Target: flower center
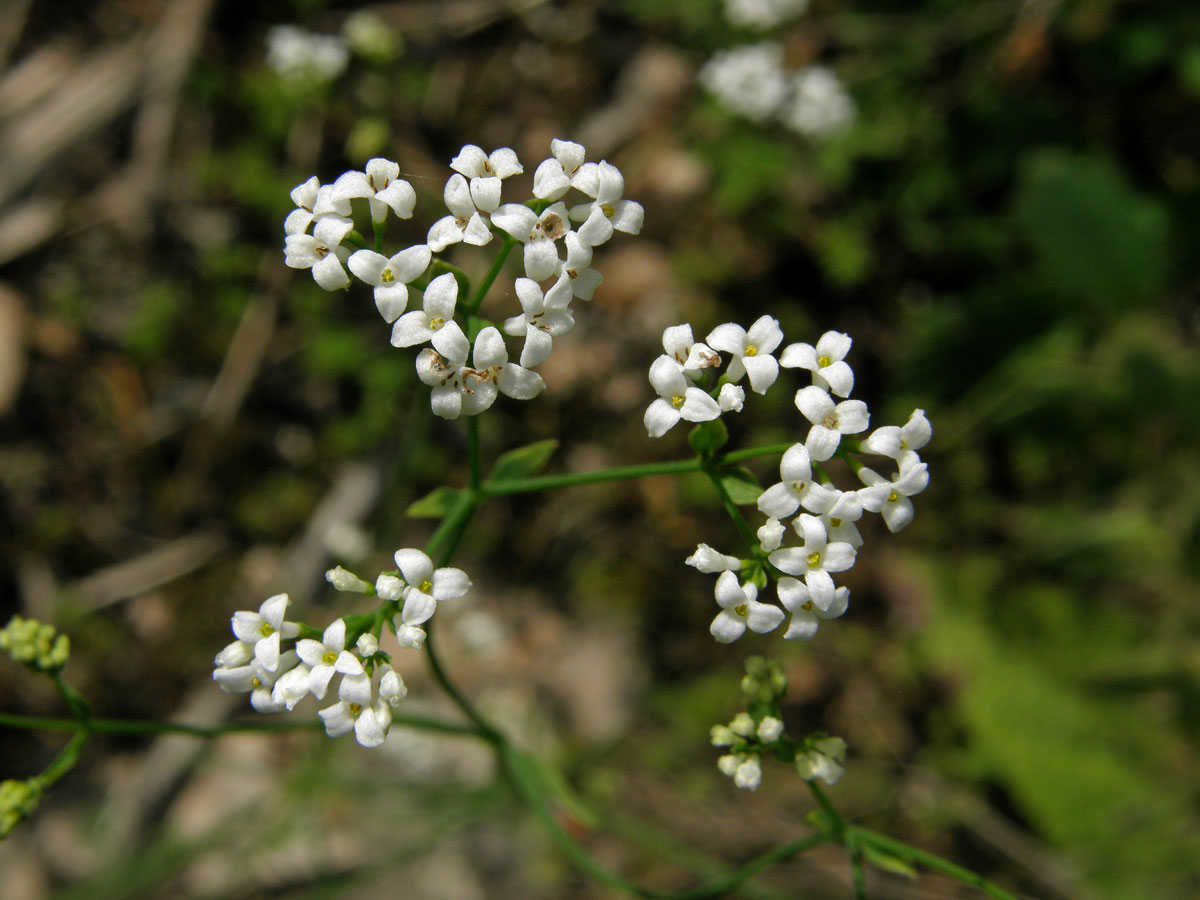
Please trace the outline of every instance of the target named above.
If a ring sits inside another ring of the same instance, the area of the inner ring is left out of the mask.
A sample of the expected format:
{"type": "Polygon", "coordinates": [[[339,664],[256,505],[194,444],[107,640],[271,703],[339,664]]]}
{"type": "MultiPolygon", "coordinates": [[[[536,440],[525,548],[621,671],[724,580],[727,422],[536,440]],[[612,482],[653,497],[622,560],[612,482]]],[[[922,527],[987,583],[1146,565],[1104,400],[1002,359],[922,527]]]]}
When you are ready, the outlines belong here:
{"type": "Polygon", "coordinates": [[[251,683],[254,688],[259,688],[263,686],[261,680],[256,676],[254,676],[251,683]]]}
{"type": "Polygon", "coordinates": [[[832,361],[829,356],[825,355],[821,355],[817,360],[819,368],[823,368],[827,367],[831,365],[832,361]]]}
{"type": "Polygon", "coordinates": [[[821,554],[818,552],[811,552],[807,558],[807,563],[810,568],[814,568],[819,567],[821,560],[821,554]]]}
{"type": "Polygon", "coordinates": [[[417,588],[419,592],[427,594],[431,592],[433,585],[429,579],[425,579],[419,584],[417,588]]]}
{"type": "Polygon", "coordinates": [[[263,622],[260,629],[260,633],[264,638],[272,635],[275,631],[274,627],[268,622],[263,622]]]}
{"type": "Polygon", "coordinates": [[[897,502],[899,498],[899,494],[894,490],[889,494],[887,502],[892,503],[897,502]]]}
{"type": "Polygon", "coordinates": [[[562,218],[556,214],[551,213],[543,217],[539,222],[537,229],[541,231],[547,239],[556,240],[563,236],[566,232],[562,218]]]}
{"type": "Polygon", "coordinates": [[[395,281],[395,277],[390,268],[385,268],[381,273],[380,277],[382,282],[385,284],[389,284],[395,281]]]}
{"type": "Polygon", "coordinates": [[[321,656],[322,663],[329,665],[335,664],[338,654],[332,651],[327,651],[321,656]]]}
{"type": "Polygon", "coordinates": [[[744,350],[743,355],[745,357],[755,357],[758,351],[756,345],[747,345],[744,350]]]}
{"type": "Polygon", "coordinates": [[[736,606],[734,610],[735,614],[741,617],[744,617],[748,615],[748,604],[742,603],[736,606]]]}
{"type": "Polygon", "coordinates": [[[361,705],[356,703],[351,703],[349,706],[349,712],[352,717],[356,718],[360,716],[363,710],[361,705]]]}
{"type": "Polygon", "coordinates": [[[822,424],[831,430],[837,431],[839,422],[837,412],[831,412],[823,419],[822,424]]]}
{"type": "Polygon", "coordinates": [[[319,259],[323,259],[329,252],[329,248],[323,245],[314,245],[314,253],[319,259]]]}
{"type": "Polygon", "coordinates": [[[843,520],[839,518],[832,518],[831,516],[830,522],[831,526],[835,528],[840,527],[842,524],[843,520]]]}
{"type": "Polygon", "coordinates": [[[811,600],[809,600],[804,602],[801,606],[803,610],[811,612],[814,606],[811,600]]]}
{"type": "Polygon", "coordinates": [[[439,330],[444,326],[445,322],[444,317],[434,317],[430,319],[429,326],[432,330],[439,330]]]}
{"type": "Polygon", "coordinates": [[[807,485],[807,481],[795,481],[791,483],[792,490],[796,493],[802,493],[806,489],[807,485]]]}
{"type": "Polygon", "coordinates": [[[605,216],[609,218],[613,217],[615,213],[614,207],[610,204],[604,203],[606,204],[601,204],[600,208],[605,216]]]}
{"type": "Polygon", "coordinates": [[[684,395],[676,395],[672,397],[671,402],[672,406],[676,409],[680,409],[684,405],[685,401],[684,395]]]}

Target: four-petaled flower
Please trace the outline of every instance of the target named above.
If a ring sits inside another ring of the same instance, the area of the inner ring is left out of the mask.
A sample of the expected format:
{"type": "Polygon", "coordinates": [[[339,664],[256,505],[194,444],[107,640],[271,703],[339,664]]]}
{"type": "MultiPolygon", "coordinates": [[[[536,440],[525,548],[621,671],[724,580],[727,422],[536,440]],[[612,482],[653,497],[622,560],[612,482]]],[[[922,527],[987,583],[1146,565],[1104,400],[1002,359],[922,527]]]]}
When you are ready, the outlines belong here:
{"type": "Polygon", "coordinates": [[[829,542],[825,526],[818,517],[802,513],[792,525],[804,541],[803,547],[787,547],[775,551],[769,555],[770,562],[780,570],[790,575],[803,577],[813,603],[819,608],[827,610],[834,600],[835,588],[831,573],[845,571],[853,566],[856,553],[855,548],[847,542],[829,542]]]}
{"type": "Polygon", "coordinates": [[[778,361],[771,355],[783,340],[783,335],[777,320],[767,314],[754,322],[748,331],[735,323],[725,323],[717,326],[706,338],[707,344],[715,350],[731,353],[732,357],[727,368],[726,375],[733,382],[739,381],[743,375],[748,375],[751,387],[757,393],[764,394],[777,378],[779,366],[778,361]]]}
{"type": "Polygon", "coordinates": [[[718,642],[729,643],[740,637],[747,628],[758,633],[766,633],[777,627],[785,617],[783,611],[772,605],[757,601],[758,588],[752,581],[741,585],[734,571],[724,571],[718,578],[715,589],[715,597],[722,611],[715,617],[710,626],[710,632],[718,642]]]}
{"type": "Polygon", "coordinates": [[[478,209],[489,213],[495,211],[500,204],[502,179],[521,173],[523,169],[515,152],[509,148],[500,148],[487,155],[478,145],[468,144],[463,147],[460,152],[450,163],[452,169],[469,179],[470,198],[478,209]]]}
{"type": "Polygon", "coordinates": [[[430,229],[427,238],[427,244],[433,252],[440,252],[452,244],[462,242],[477,246],[484,246],[492,240],[492,233],[472,198],[469,184],[461,174],[456,173],[449,178],[444,191],[444,201],[451,215],[439,219],[430,229]]]}
{"type": "Polygon", "coordinates": [[[805,443],[812,460],[823,461],[830,459],[836,452],[843,434],[855,434],[865,430],[869,424],[869,416],[865,402],[857,400],[846,400],[836,404],[824,389],[814,385],[800,389],[795,396],[795,406],[813,423],[805,443]]]}
{"type": "Polygon", "coordinates": [[[309,688],[317,699],[323,699],[329,684],[335,673],[345,676],[360,676],[364,674],[362,663],[353,653],[345,649],[346,624],[340,617],[326,628],[321,641],[310,639],[301,639],[296,646],[296,654],[310,668],[309,679],[309,688]]]}
{"type": "Polygon", "coordinates": [[[239,640],[253,645],[254,658],[269,672],[278,672],[280,664],[281,639],[289,639],[299,635],[299,624],[283,620],[290,600],[287,594],[279,594],[265,600],[257,612],[236,611],[231,620],[232,631],[239,640]]]}
{"type": "Polygon", "coordinates": [[[841,332],[829,331],[822,335],[815,347],[806,343],[798,343],[787,346],[780,356],[779,364],[785,368],[803,368],[812,372],[813,384],[844,398],[850,395],[854,382],[853,372],[844,359],[852,344],[850,336],[841,332]]]}
{"type": "Polygon", "coordinates": [[[340,244],[353,227],[352,220],[335,215],[328,215],[317,218],[312,235],[301,233],[287,234],[285,238],[285,264],[292,268],[311,269],[315,281],[328,292],[347,287],[351,281],[342,266],[349,255],[349,250],[340,244]]]}
{"type": "Polygon", "coordinates": [[[820,620],[826,620],[841,616],[848,608],[849,589],[841,586],[835,590],[827,605],[818,605],[804,582],[792,577],[781,577],[777,584],[777,593],[782,604],[793,616],[783,638],[790,640],[809,640],[816,634],[820,620]]]}
{"type": "Polygon", "coordinates": [[[614,230],[635,235],[640,232],[644,217],[644,210],[640,204],[623,198],[624,188],[624,178],[618,169],[604,160],[599,163],[584,163],[571,178],[571,185],[593,199],[591,203],[580,204],[571,208],[569,214],[571,220],[586,223],[580,231],[587,229],[587,238],[593,247],[610,239],[614,230]]]}
{"type": "Polygon", "coordinates": [[[521,366],[530,367],[539,365],[549,357],[552,347],[553,337],[563,336],[574,328],[575,322],[569,307],[572,297],[570,283],[557,282],[544,294],[536,282],[529,278],[516,278],[515,290],[523,310],[523,314],[505,319],[504,330],[507,334],[526,337],[520,359],[521,366]]]}
{"type": "Polygon", "coordinates": [[[432,255],[429,246],[423,244],[413,246],[401,251],[389,258],[368,249],[359,250],[350,256],[347,264],[352,273],[366,283],[373,286],[375,304],[386,322],[392,323],[406,310],[408,298],[408,283],[421,276],[429,265],[432,255]]]}
{"type": "Polygon", "coordinates": [[[682,368],[673,357],[662,355],[657,358],[650,368],[649,380],[659,396],[647,409],[643,419],[650,437],[661,437],[681,419],[696,422],[708,421],[719,417],[721,411],[717,402],[703,390],[689,383],[682,368]]]}
{"type": "Polygon", "coordinates": [[[434,613],[438,602],[463,597],[472,585],[465,572],[457,568],[447,567],[435,569],[429,556],[417,549],[399,549],[395,554],[395,561],[407,586],[403,594],[403,606],[399,621],[406,625],[418,625],[428,620],[434,613]]]}
{"type": "Polygon", "coordinates": [[[389,209],[400,219],[412,218],[417,197],[409,182],[399,178],[399,165],[395,162],[380,158],[373,158],[365,165],[365,172],[351,171],[344,173],[333,183],[331,199],[335,202],[343,202],[355,198],[368,198],[372,220],[376,223],[384,223],[389,209]]]}
{"type": "Polygon", "coordinates": [[[465,358],[470,345],[461,327],[453,318],[458,298],[458,284],[453,274],[447,273],[434,278],[426,287],[423,297],[423,309],[409,312],[397,319],[393,327],[391,342],[394,347],[410,347],[429,341],[441,355],[452,359],[465,358]]]}

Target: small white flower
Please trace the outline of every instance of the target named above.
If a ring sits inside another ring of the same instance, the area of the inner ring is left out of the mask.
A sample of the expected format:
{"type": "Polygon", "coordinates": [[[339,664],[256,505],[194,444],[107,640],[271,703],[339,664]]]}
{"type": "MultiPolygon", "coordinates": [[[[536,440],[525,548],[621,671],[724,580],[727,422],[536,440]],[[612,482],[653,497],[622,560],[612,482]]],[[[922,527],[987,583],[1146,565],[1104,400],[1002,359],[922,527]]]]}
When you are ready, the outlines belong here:
{"type": "Polygon", "coordinates": [[[315,34],[293,25],[274,25],[267,33],[267,65],[283,79],[296,84],[318,84],[334,80],[345,70],[349,59],[349,53],[341,40],[336,36],[315,34]]]}
{"type": "Polygon", "coordinates": [[[525,341],[520,359],[520,366],[531,367],[539,365],[548,358],[552,349],[553,337],[565,335],[574,328],[575,322],[569,307],[572,297],[570,284],[561,280],[544,293],[535,281],[529,278],[517,278],[515,284],[515,289],[523,311],[521,315],[508,318],[504,323],[504,332],[516,336],[525,335],[525,341]]]}
{"type": "Polygon", "coordinates": [[[527,276],[535,281],[543,281],[557,274],[560,263],[555,242],[567,235],[569,228],[566,205],[560,202],[551,205],[539,215],[529,208],[521,204],[506,204],[495,210],[491,217],[492,223],[524,245],[524,267],[527,276]]]}
{"type": "Polygon", "coordinates": [[[781,482],[768,487],[759,497],[757,503],[758,509],[766,515],[777,518],[783,518],[792,514],[801,506],[812,513],[821,513],[832,507],[837,493],[813,481],[810,456],[805,444],[793,444],[782,456],[780,466],[781,482]]]}
{"type": "Polygon", "coordinates": [[[852,390],[854,381],[853,371],[844,359],[852,344],[850,336],[841,332],[829,331],[822,335],[815,347],[806,343],[796,343],[785,348],[780,357],[780,365],[785,368],[803,368],[812,372],[814,385],[825,389],[843,398],[848,397],[852,390]]]}
{"type": "Polygon", "coordinates": [[[722,412],[741,412],[744,406],[745,392],[741,386],[727,383],[721,386],[717,400],[722,412]]]}
{"type": "Polygon", "coordinates": [[[463,242],[477,246],[484,246],[492,240],[492,233],[473,201],[469,184],[462,174],[454,173],[447,182],[444,192],[444,201],[451,214],[435,222],[428,233],[427,244],[433,252],[437,253],[454,243],[463,242]]]}
{"type": "Polygon", "coordinates": [[[690,377],[698,378],[704,368],[720,367],[721,361],[720,356],[705,343],[694,341],[692,329],[688,323],[669,327],[664,330],[662,341],[665,354],[674,359],[684,373],[690,377]]]}
{"type": "Polygon", "coordinates": [[[730,111],[757,122],[764,122],[775,114],[783,103],[788,91],[788,83],[783,64],[783,46],[775,42],[766,42],[755,45],[745,45],[717,53],[700,69],[698,81],[730,111]]]}
{"type": "Polygon", "coordinates": [[[301,233],[285,235],[285,264],[292,268],[311,269],[315,281],[328,292],[349,286],[350,280],[342,265],[349,256],[349,250],[341,246],[341,242],[353,227],[352,221],[337,215],[330,215],[317,218],[312,235],[301,233]]]}
{"type": "Polygon", "coordinates": [[[856,550],[847,542],[829,542],[825,527],[819,518],[808,514],[801,514],[793,525],[804,541],[804,545],[799,548],[791,547],[778,550],[770,554],[769,561],[782,571],[790,575],[803,577],[813,603],[822,610],[828,610],[834,601],[835,589],[831,573],[845,571],[854,565],[856,550]]]}
{"type": "Polygon", "coordinates": [[[566,258],[558,263],[556,288],[560,284],[569,284],[573,296],[585,300],[592,300],[595,291],[603,280],[601,273],[590,267],[593,254],[592,246],[584,243],[577,231],[569,231],[564,238],[567,253],[566,258]]]}
{"type": "Polygon", "coordinates": [[[432,348],[425,348],[416,358],[416,371],[421,382],[432,388],[431,407],[435,415],[447,419],[455,419],[461,414],[474,414],[490,406],[494,399],[494,392],[489,395],[475,393],[465,384],[464,375],[467,371],[465,350],[459,355],[444,357],[432,348]]]}
{"type": "Polygon", "coordinates": [[[757,601],[758,587],[751,582],[740,585],[734,572],[726,571],[719,576],[715,590],[716,599],[722,610],[714,619],[710,626],[710,632],[718,642],[729,643],[741,636],[747,628],[758,633],[766,633],[777,627],[783,620],[785,614],[777,607],[757,601]]]}
{"type": "Polygon", "coordinates": [[[404,649],[420,649],[426,638],[426,632],[418,626],[407,625],[402,622],[401,616],[397,615],[393,620],[393,625],[399,646],[404,649]]]}
{"type": "Polygon", "coordinates": [[[662,355],[650,367],[649,380],[659,396],[648,408],[644,416],[644,423],[650,436],[661,437],[681,419],[694,422],[708,421],[720,417],[720,407],[714,399],[701,389],[688,383],[683,371],[673,357],[662,355]]]}
{"type": "Polygon", "coordinates": [[[284,704],[273,699],[273,688],[279,678],[292,669],[297,664],[297,656],[293,650],[281,654],[277,670],[273,672],[267,670],[257,659],[251,660],[247,664],[229,668],[220,666],[214,670],[213,677],[221,691],[233,693],[249,692],[251,706],[259,713],[272,713],[282,711],[284,704]]]}
{"type": "Polygon", "coordinates": [[[812,751],[798,754],[796,760],[797,768],[801,777],[806,780],[820,779],[831,785],[836,784],[844,773],[843,764],[847,749],[845,741],[837,737],[830,737],[817,741],[812,751]]]}
{"type": "Polygon", "coordinates": [[[347,201],[353,198],[368,198],[372,220],[377,223],[385,222],[389,208],[400,219],[412,218],[417,197],[410,184],[399,177],[399,166],[396,162],[380,158],[373,158],[365,165],[365,172],[349,171],[338,177],[333,184],[332,197],[333,201],[347,201]]]}
{"type": "Polygon", "coordinates": [[[827,608],[822,608],[815,603],[806,585],[793,577],[781,577],[777,585],[777,592],[781,602],[788,611],[792,613],[792,619],[783,637],[788,640],[807,640],[812,638],[818,630],[819,621],[839,617],[845,612],[848,606],[849,588],[839,587],[834,591],[833,598],[827,608]]]}
{"type": "Polygon", "coordinates": [[[360,680],[344,678],[339,693],[339,702],[318,712],[329,736],[336,737],[353,730],[359,745],[370,748],[383,744],[391,721],[391,710],[387,702],[381,699],[373,703],[369,701],[370,694],[369,679],[367,689],[368,702],[362,702],[362,686],[360,680]]]}
{"type": "Polygon", "coordinates": [[[265,600],[257,612],[239,611],[233,615],[231,622],[233,632],[239,640],[253,644],[255,657],[267,671],[273,673],[279,671],[282,638],[290,639],[299,634],[299,624],[283,621],[290,600],[287,594],[279,594],[265,600]]]}
{"type": "Polygon", "coordinates": [[[506,348],[500,332],[493,326],[487,326],[477,335],[472,356],[472,369],[464,378],[476,393],[482,393],[489,385],[493,397],[497,388],[504,395],[521,400],[528,400],[538,395],[546,386],[541,376],[523,366],[509,362],[506,348]]]}
{"type": "Polygon", "coordinates": [[[509,148],[500,148],[488,155],[477,145],[469,144],[462,148],[460,152],[450,163],[451,168],[470,180],[469,188],[472,201],[478,209],[489,213],[495,211],[500,204],[502,179],[521,173],[523,169],[515,152],[509,148]]]}
{"type": "Polygon", "coordinates": [[[307,664],[299,663],[284,673],[275,681],[272,692],[272,702],[276,705],[291,710],[310,693],[310,679],[311,669],[307,664]]]}
{"type": "Polygon", "coordinates": [[[778,377],[779,364],[772,354],[782,341],[783,335],[777,320],[769,315],[764,315],[754,322],[748,331],[734,323],[719,324],[706,338],[707,344],[715,350],[730,353],[732,357],[725,373],[731,381],[738,382],[744,375],[748,375],[752,390],[763,395],[778,377]]]}
{"type": "MultiPolygon", "coordinates": [[[[305,233],[315,216],[313,211],[321,185],[317,177],[313,176],[291,190],[290,196],[296,207],[286,218],[284,224],[285,235],[305,233]]],[[[351,211],[347,208],[343,215],[349,215],[351,211]]]]}
{"type": "Polygon", "coordinates": [[[756,733],[760,741],[769,744],[777,741],[783,732],[783,724],[781,720],[772,716],[765,716],[759,724],[756,733]]]}
{"type": "Polygon", "coordinates": [[[383,665],[378,668],[381,675],[379,691],[380,697],[392,707],[398,706],[400,702],[407,694],[407,688],[401,676],[389,665],[383,665]]]}
{"type": "Polygon", "coordinates": [[[325,575],[327,581],[338,591],[360,593],[365,594],[371,592],[371,585],[340,565],[327,571],[325,575]]]}
{"type": "Polygon", "coordinates": [[[699,543],[695,552],[685,560],[685,564],[692,566],[701,572],[709,574],[727,571],[737,571],[741,565],[741,561],[735,557],[721,554],[705,543],[699,543]]]}
{"type": "Polygon", "coordinates": [[[427,245],[422,244],[407,248],[389,258],[368,249],[358,250],[350,256],[347,264],[352,273],[366,283],[374,287],[374,299],[378,310],[386,322],[393,323],[407,307],[408,295],[407,284],[423,274],[431,261],[431,251],[427,245]]]}
{"type": "Polygon", "coordinates": [[[831,542],[847,542],[857,549],[862,546],[863,540],[855,524],[861,518],[863,511],[862,501],[858,491],[835,492],[837,497],[832,506],[819,515],[831,542]]]}
{"type": "Polygon", "coordinates": [[[329,625],[324,632],[322,640],[304,639],[297,642],[296,651],[299,657],[310,668],[309,688],[317,699],[323,699],[335,672],[344,676],[359,676],[364,674],[362,663],[354,654],[344,648],[346,628],[344,620],[340,618],[329,625]]]}
{"type": "Polygon", "coordinates": [[[735,735],[727,725],[722,725],[718,724],[713,726],[710,731],[710,745],[719,747],[732,745],[735,739],[735,735]]]}
{"type": "Polygon", "coordinates": [[[746,711],[737,713],[728,725],[731,732],[742,737],[748,737],[755,733],[756,726],[754,720],[746,711]]]}
{"type": "Polygon", "coordinates": [[[872,469],[863,466],[857,474],[866,486],[857,492],[864,509],[881,514],[889,530],[894,533],[906,527],[913,519],[914,513],[910,497],[924,490],[928,484],[929,478],[927,464],[918,461],[914,452],[909,459],[909,469],[901,468],[893,480],[886,479],[872,469]]]}
{"type": "Polygon", "coordinates": [[[468,592],[471,582],[464,571],[456,568],[446,567],[435,569],[429,556],[417,549],[405,548],[395,552],[395,561],[407,586],[404,592],[401,622],[406,625],[418,625],[426,621],[434,614],[438,602],[462,597],[468,592]]]}
{"type": "Polygon", "coordinates": [[[400,578],[386,573],[378,576],[375,587],[376,594],[381,600],[390,601],[400,600],[406,583],[400,578]]]}
{"type": "Polygon", "coordinates": [[[812,424],[805,445],[813,461],[824,461],[830,459],[836,451],[842,434],[855,434],[865,430],[869,424],[869,416],[866,404],[858,400],[845,400],[835,405],[829,394],[823,389],[814,385],[799,390],[795,396],[795,405],[812,424]]]}
{"type": "Polygon", "coordinates": [[[904,426],[883,426],[872,432],[860,445],[862,451],[889,457],[897,461],[902,469],[911,468],[918,461],[916,451],[924,447],[932,437],[931,425],[921,408],[913,411],[904,426]]]}
{"type": "Polygon", "coordinates": [[[410,347],[429,341],[442,356],[452,359],[465,358],[470,345],[468,339],[454,318],[458,295],[458,284],[453,274],[446,273],[431,280],[424,291],[422,310],[414,310],[399,317],[393,326],[391,342],[394,347],[410,347]]]}
{"type": "Polygon", "coordinates": [[[618,168],[605,161],[598,163],[584,163],[572,177],[572,186],[593,199],[592,202],[571,207],[569,215],[571,220],[586,223],[579,229],[581,239],[592,246],[596,246],[608,240],[614,230],[635,235],[639,233],[643,224],[644,210],[639,203],[621,198],[624,192],[624,179],[618,168]],[[598,211],[603,218],[594,216],[598,211]]]}
{"type": "Polygon", "coordinates": [[[852,124],[856,113],[854,101],[846,91],[837,75],[830,69],[820,66],[811,66],[795,73],[790,84],[790,95],[780,111],[779,118],[788,127],[802,135],[813,138],[823,138],[844,130],[852,124]]]}
{"type": "Polygon", "coordinates": [[[375,655],[379,650],[379,640],[373,633],[368,631],[360,635],[357,640],[355,645],[358,655],[364,659],[375,655]]]}
{"type": "Polygon", "coordinates": [[[551,142],[552,157],[541,162],[535,171],[533,194],[539,199],[555,201],[562,197],[570,189],[573,177],[585,159],[585,149],[581,144],[554,138],[551,142]]]}
{"type": "Polygon", "coordinates": [[[733,777],[735,786],[740,789],[755,790],[760,786],[762,774],[760,758],[756,755],[750,755],[736,767],[733,777]]]}
{"type": "Polygon", "coordinates": [[[770,553],[777,549],[781,546],[785,529],[778,518],[771,517],[755,532],[761,548],[764,552],[770,553]]]}

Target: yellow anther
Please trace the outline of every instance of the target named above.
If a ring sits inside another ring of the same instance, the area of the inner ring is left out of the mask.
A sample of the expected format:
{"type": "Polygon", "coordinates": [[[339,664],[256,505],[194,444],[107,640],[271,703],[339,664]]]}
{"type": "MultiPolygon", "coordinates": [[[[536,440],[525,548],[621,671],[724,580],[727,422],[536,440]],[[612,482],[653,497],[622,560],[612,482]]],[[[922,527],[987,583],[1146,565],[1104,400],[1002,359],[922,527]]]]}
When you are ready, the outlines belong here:
{"type": "Polygon", "coordinates": [[[389,284],[395,281],[395,276],[389,268],[385,268],[381,273],[380,278],[384,284],[389,284]]]}
{"type": "Polygon", "coordinates": [[[827,367],[831,365],[832,361],[827,355],[822,355],[817,360],[819,368],[823,368],[827,367]]]}
{"type": "Polygon", "coordinates": [[[753,357],[757,355],[757,347],[754,345],[747,345],[743,353],[743,357],[753,357]]]}
{"type": "Polygon", "coordinates": [[[807,558],[807,563],[809,567],[819,567],[821,560],[821,554],[818,552],[811,552],[807,558]]]}
{"type": "Polygon", "coordinates": [[[425,579],[418,586],[418,591],[422,593],[428,594],[432,591],[433,585],[429,579],[425,579]]]}
{"type": "Polygon", "coordinates": [[[615,213],[614,207],[610,204],[601,204],[600,208],[605,216],[609,218],[613,217],[615,213]]]}
{"type": "Polygon", "coordinates": [[[676,409],[680,409],[684,405],[685,401],[684,395],[674,395],[671,400],[672,406],[676,409]]]}
{"type": "Polygon", "coordinates": [[[338,654],[328,649],[321,657],[322,663],[330,665],[334,664],[338,658],[338,654]]]}
{"type": "Polygon", "coordinates": [[[444,317],[432,317],[430,321],[429,325],[432,330],[438,330],[444,326],[445,322],[444,317]]]}
{"type": "Polygon", "coordinates": [[[739,616],[744,617],[748,615],[748,604],[744,603],[736,605],[734,612],[739,616]]]}

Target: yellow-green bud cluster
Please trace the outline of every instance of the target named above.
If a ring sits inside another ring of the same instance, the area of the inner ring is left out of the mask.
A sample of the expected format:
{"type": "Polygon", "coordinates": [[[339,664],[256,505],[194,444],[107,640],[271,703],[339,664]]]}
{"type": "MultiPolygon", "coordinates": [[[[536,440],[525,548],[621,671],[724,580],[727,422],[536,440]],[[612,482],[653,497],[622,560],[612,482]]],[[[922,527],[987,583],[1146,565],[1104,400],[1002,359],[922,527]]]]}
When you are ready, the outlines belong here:
{"type": "Polygon", "coordinates": [[[22,821],[30,816],[36,808],[40,800],[42,791],[40,780],[35,778],[27,781],[7,780],[0,782],[0,839],[6,838],[22,821]]]}
{"type": "Polygon", "coordinates": [[[782,664],[777,660],[769,660],[759,656],[752,656],[745,661],[746,673],[741,682],[741,689],[748,705],[756,703],[775,705],[785,696],[787,689],[787,682],[782,664]]]}
{"type": "Polygon", "coordinates": [[[54,626],[35,620],[14,616],[0,633],[0,648],[7,652],[17,661],[36,671],[51,673],[59,671],[66,664],[69,654],[69,638],[65,635],[58,635],[54,626]]]}

